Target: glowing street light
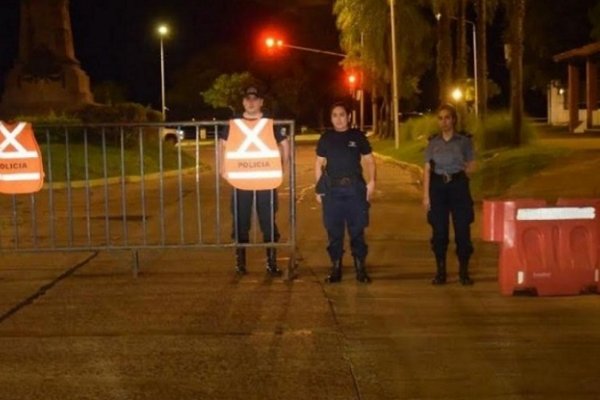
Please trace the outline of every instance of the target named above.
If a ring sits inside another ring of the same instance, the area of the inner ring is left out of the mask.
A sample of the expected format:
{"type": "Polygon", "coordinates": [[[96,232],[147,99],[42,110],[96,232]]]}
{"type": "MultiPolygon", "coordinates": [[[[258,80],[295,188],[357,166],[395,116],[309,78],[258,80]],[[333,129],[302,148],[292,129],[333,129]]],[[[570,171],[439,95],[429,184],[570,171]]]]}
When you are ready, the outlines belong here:
{"type": "Polygon", "coordinates": [[[165,92],[165,76],[164,59],[164,55],[163,38],[170,32],[167,26],[163,24],[158,27],[157,30],[159,34],[160,38],[160,51],[161,73],[161,88],[162,118],[164,122],[166,119],[166,115],[165,92]]]}
{"type": "Polygon", "coordinates": [[[463,97],[463,93],[461,89],[460,88],[456,88],[452,91],[451,96],[456,102],[457,102],[461,101],[463,97]]]}

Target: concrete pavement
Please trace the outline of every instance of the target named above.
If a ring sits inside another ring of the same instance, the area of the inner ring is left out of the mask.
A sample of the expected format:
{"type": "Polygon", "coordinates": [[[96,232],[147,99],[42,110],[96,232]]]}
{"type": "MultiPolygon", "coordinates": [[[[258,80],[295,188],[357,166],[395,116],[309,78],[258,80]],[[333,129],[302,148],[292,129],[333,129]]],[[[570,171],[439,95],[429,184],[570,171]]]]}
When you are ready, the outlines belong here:
{"type": "MultiPolygon", "coordinates": [[[[2,255],[0,273],[0,399],[482,399],[600,399],[596,367],[600,352],[600,296],[549,298],[500,297],[495,280],[497,257],[496,246],[477,241],[473,269],[476,285],[467,289],[457,284],[455,273],[446,287],[434,287],[429,284],[433,268],[427,241],[429,233],[419,201],[419,188],[414,176],[394,164],[379,164],[379,186],[372,207],[372,223],[369,231],[371,286],[356,283],[347,256],[344,280],[340,285],[323,285],[328,265],[319,207],[311,195],[313,147],[303,145],[298,148],[298,193],[303,193],[298,208],[298,238],[302,257],[298,279],[290,282],[265,277],[261,250],[250,251],[250,275],[238,279],[233,273],[231,252],[161,251],[142,253],[140,278],[132,279],[129,253],[114,253],[32,256],[2,255]]],[[[450,262],[450,271],[456,272],[455,261],[450,262]]],[[[473,229],[478,238],[479,218],[473,229]]]]}

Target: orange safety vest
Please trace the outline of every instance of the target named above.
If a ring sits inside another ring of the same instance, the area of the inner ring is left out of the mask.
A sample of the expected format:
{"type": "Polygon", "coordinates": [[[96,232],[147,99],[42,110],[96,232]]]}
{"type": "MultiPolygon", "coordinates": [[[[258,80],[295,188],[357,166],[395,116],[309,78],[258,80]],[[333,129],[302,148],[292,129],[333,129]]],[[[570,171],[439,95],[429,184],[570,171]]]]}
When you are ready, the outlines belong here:
{"type": "Polygon", "coordinates": [[[35,139],[34,133],[30,123],[20,122],[10,125],[0,121],[0,193],[11,194],[20,194],[38,192],[43,186],[44,176],[42,159],[40,149],[35,139]]]}
{"type": "Polygon", "coordinates": [[[283,175],[280,151],[274,135],[273,120],[265,118],[255,120],[237,119],[231,120],[229,126],[229,134],[226,142],[224,167],[225,177],[231,185],[238,189],[249,190],[265,190],[274,189],[282,184],[283,175]]]}

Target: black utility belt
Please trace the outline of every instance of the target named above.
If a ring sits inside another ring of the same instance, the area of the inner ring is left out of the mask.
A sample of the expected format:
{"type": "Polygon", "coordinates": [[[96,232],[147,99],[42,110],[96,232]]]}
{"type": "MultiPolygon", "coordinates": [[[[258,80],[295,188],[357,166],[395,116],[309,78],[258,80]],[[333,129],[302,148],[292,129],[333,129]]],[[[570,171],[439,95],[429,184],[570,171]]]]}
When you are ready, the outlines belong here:
{"type": "Polygon", "coordinates": [[[361,181],[360,177],[352,176],[347,176],[345,177],[331,177],[330,180],[331,187],[344,187],[351,186],[355,184],[360,181],[361,181]]]}
{"type": "Polygon", "coordinates": [[[445,173],[439,174],[434,172],[432,175],[433,176],[443,180],[444,183],[448,183],[454,180],[458,180],[461,179],[466,178],[466,173],[463,171],[459,171],[459,172],[451,174],[445,173]]]}

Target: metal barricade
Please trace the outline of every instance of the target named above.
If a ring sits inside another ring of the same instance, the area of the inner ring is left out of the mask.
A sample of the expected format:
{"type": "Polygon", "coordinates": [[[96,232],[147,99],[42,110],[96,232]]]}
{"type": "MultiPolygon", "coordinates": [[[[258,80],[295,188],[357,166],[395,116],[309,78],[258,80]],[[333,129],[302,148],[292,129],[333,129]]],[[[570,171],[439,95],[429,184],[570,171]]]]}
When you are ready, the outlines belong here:
{"type": "MultiPolygon", "coordinates": [[[[134,274],[138,271],[138,252],[145,249],[194,248],[274,247],[288,249],[290,256],[285,276],[292,278],[296,263],[296,207],[294,120],[275,120],[275,127],[287,129],[290,149],[289,168],[280,192],[271,196],[289,197],[288,207],[279,207],[277,222],[281,225],[282,241],[267,243],[258,240],[256,219],[252,223],[253,234],[249,243],[238,243],[234,220],[238,219],[232,187],[220,177],[221,158],[220,133],[228,125],[227,121],[122,124],[102,124],[51,126],[33,126],[44,160],[45,182],[43,191],[28,195],[0,195],[0,252],[21,252],[125,250],[133,252],[134,274]]],[[[270,212],[275,213],[276,198],[272,198],[270,212]]]]}

